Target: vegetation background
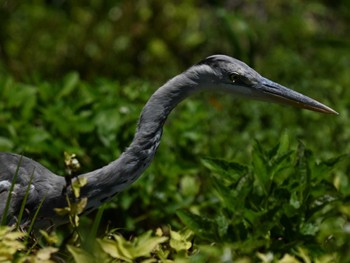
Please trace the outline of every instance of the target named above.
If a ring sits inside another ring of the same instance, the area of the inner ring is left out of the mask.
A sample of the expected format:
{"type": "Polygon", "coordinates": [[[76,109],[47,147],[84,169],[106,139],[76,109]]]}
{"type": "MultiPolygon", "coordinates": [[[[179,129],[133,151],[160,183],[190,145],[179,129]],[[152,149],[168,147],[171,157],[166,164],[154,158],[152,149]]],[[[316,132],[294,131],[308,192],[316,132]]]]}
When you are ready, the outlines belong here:
{"type": "MultiPolygon", "coordinates": [[[[108,260],[118,262],[173,260],[180,262],[256,262],[283,262],[287,256],[293,262],[350,262],[348,247],[349,241],[350,191],[348,154],[350,150],[349,106],[350,102],[350,2],[346,0],[333,1],[273,0],[182,1],[140,0],[130,1],[0,0],[0,150],[21,153],[34,159],[61,175],[65,175],[64,152],[76,153],[83,172],[95,169],[115,159],[132,140],[138,115],[147,99],[162,83],[207,56],[218,53],[230,55],[244,61],[266,77],[321,101],[339,112],[340,116],[329,116],[296,109],[237,99],[219,94],[200,94],[182,103],[172,114],[165,125],[163,140],[153,163],[141,179],[105,207],[97,238],[117,241],[121,234],[127,242],[149,230],[159,230],[172,241],[170,229],[177,230],[185,245],[181,249],[170,242],[139,257],[123,257],[108,253],[108,260]],[[324,206],[315,212],[309,205],[296,205],[295,194],[301,185],[305,187],[299,201],[306,204],[324,199],[324,206]],[[246,186],[247,194],[235,192],[239,178],[249,175],[253,183],[246,186]],[[115,227],[119,234],[112,238],[107,234],[115,227]],[[290,204],[295,212],[281,213],[290,204]],[[259,200],[265,200],[263,217],[259,200]],[[281,195],[279,188],[287,191],[281,195]]],[[[57,230],[58,241],[35,242],[37,248],[29,250],[29,254],[37,256],[40,249],[49,245],[60,250],[51,258],[80,261],[74,248],[85,256],[84,241],[67,241],[64,230],[57,230]]],[[[82,219],[82,234],[96,219],[92,216],[82,219]]],[[[9,254],[10,260],[23,258],[23,248],[9,254]]],[[[90,251],[94,256],[104,253],[90,251]]],[[[122,243],[113,243],[116,248],[122,243]]]]}

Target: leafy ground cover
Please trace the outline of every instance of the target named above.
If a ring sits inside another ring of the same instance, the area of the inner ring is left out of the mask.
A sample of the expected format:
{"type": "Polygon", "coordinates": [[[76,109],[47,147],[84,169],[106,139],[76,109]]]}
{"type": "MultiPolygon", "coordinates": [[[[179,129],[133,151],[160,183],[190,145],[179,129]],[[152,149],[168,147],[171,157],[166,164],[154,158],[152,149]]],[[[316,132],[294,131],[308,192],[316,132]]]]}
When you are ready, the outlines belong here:
{"type": "MultiPolygon", "coordinates": [[[[321,138],[322,134],[312,129],[315,124],[327,126],[324,120],[332,122],[331,117],[309,112],[285,108],[271,116],[264,103],[246,102],[211,94],[198,96],[181,104],[170,117],[165,128],[163,141],[153,164],[138,182],[90,217],[81,217],[79,223],[57,229],[53,232],[27,235],[5,227],[1,228],[1,256],[4,261],[16,261],[49,262],[55,260],[82,262],[312,262],[345,262],[349,260],[349,180],[344,170],[348,165],[345,154],[334,153],[331,145],[327,152],[320,152],[333,138],[321,138]],[[248,111],[258,113],[260,119],[271,118],[272,123],[279,123],[274,130],[253,114],[248,116],[248,111]],[[304,124],[303,129],[298,128],[300,122],[304,124]],[[317,119],[313,114],[324,118],[317,119]],[[260,140],[250,139],[255,136],[260,140]]],[[[98,80],[93,84],[82,81],[77,73],[70,73],[61,82],[51,83],[24,84],[7,77],[1,79],[1,136],[0,142],[2,150],[22,153],[38,160],[58,174],[66,175],[63,152],[75,153],[81,164],[81,172],[97,168],[114,159],[131,141],[140,110],[154,88],[140,81],[135,81],[122,88],[119,83],[105,79],[98,80]]]]}

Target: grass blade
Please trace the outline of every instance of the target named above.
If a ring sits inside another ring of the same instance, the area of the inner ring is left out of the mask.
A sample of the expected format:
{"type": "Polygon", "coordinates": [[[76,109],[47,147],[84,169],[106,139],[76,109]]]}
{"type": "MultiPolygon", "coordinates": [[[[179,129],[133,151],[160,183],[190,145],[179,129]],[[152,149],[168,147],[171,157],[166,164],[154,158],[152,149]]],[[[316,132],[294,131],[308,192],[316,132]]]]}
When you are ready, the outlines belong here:
{"type": "Polygon", "coordinates": [[[36,220],[38,214],[44,201],[46,198],[46,196],[44,196],[35,212],[34,216],[33,217],[30,225],[28,229],[28,233],[32,233],[31,232],[34,226],[34,224],[36,220]]]}
{"type": "Polygon", "coordinates": [[[97,235],[98,230],[102,217],[104,211],[104,207],[106,206],[101,206],[98,210],[93,224],[92,228],[90,232],[89,238],[91,239],[95,239],[97,235]]]}
{"type": "Polygon", "coordinates": [[[20,210],[19,212],[17,221],[16,226],[16,230],[19,230],[20,223],[22,219],[26,203],[29,193],[32,182],[34,175],[35,168],[34,168],[27,187],[25,195],[22,201],[20,210]]]}
{"type": "Polygon", "coordinates": [[[9,194],[6,201],[6,205],[1,219],[1,225],[5,225],[7,224],[6,220],[7,220],[8,211],[9,209],[12,196],[12,193],[14,189],[17,179],[19,171],[19,168],[21,164],[22,160],[22,156],[21,156],[18,163],[15,174],[14,174],[13,178],[9,192],[9,194]]]}

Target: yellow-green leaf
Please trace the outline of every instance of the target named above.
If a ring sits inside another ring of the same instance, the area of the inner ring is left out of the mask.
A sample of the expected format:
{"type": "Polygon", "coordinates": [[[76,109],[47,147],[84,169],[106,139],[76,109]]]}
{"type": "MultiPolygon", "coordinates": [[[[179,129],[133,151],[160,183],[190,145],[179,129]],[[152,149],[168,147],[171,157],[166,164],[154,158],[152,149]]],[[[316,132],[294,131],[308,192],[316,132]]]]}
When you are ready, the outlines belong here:
{"type": "Polygon", "coordinates": [[[50,259],[52,254],[57,252],[58,250],[57,248],[51,247],[47,247],[40,249],[37,254],[36,257],[36,258],[41,261],[48,260],[50,259]]]}
{"type": "Polygon", "coordinates": [[[85,250],[69,245],[67,245],[68,252],[69,251],[72,255],[73,257],[75,262],[78,263],[95,263],[94,259],[91,254],[87,253],[85,250]]]}

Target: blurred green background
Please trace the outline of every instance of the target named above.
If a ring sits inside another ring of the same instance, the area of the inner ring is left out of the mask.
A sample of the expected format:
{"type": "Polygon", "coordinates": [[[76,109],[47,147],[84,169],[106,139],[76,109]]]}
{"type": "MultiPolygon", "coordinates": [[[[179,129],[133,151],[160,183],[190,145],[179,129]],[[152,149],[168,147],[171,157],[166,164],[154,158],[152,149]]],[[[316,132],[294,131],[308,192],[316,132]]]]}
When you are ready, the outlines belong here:
{"type": "Polygon", "coordinates": [[[264,73],[300,84],[300,79],[313,74],[319,78],[325,75],[330,76],[348,61],[349,29],[350,4],[346,1],[282,1],[278,0],[266,1],[195,1],[191,0],[168,2],[158,0],[140,1],[67,1],[62,0],[30,1],[2,0],[1,5],[0,27],[1,69],[17,78],[26,80],[30,77],[47,78],[60,78],[70,71],[77,71],[82,78],[111,77],[120,80],[133,80],[137,78],[155,81],[163,81],[206,56],[216,53],[228,54],[245,61],[264,73]],[[318,72],[322,67],[326,70],[322,75],[318,72]]]}
{"type": "MultiPolygon", "coordinates": [[[[205,57],[217,53],[226,54],[242,60],[270,79],[321,101],[339,112],[340,116],[331,116],[274,105],[241,100],[219,94],[201,94],[181,104],[169,118],[164,131],[164,137],[153,164],[136,184],[110,204],[108,222],[112,224],[139,231],[167,223],[177,226],[179,222],[174,215],[177,208],[189,208],[196,211],[215,202],[211,195],[212,188],[207,179],[207,170],[201,165],[200,157],[211,156],[248,163],[255,138],[266,148],[273,146],[285,132],[295,146],[300,139],[320,158],[334,157],[350,151],[350,129],[348,120],[350,99],[350,2],[346,0],[332,1],[275,0],[267,1],[223,1],[217,0],[197,1],[193,0],[179,1],[147,0],[129,1],[92,1],[38,0],[34,1],[0,0],[0,150],[22,153],[40,162],[62,176],[65,172],[63,156],[64,151],[76,153],[82,165],[82,172],[95,169],[115,159],[132,139],[139,113],[147,99],[162,83],[205,57]]],[[[347,184],[350,165],[346,161],[337,173],[344,175],[342,183],[347,184]]]]}

